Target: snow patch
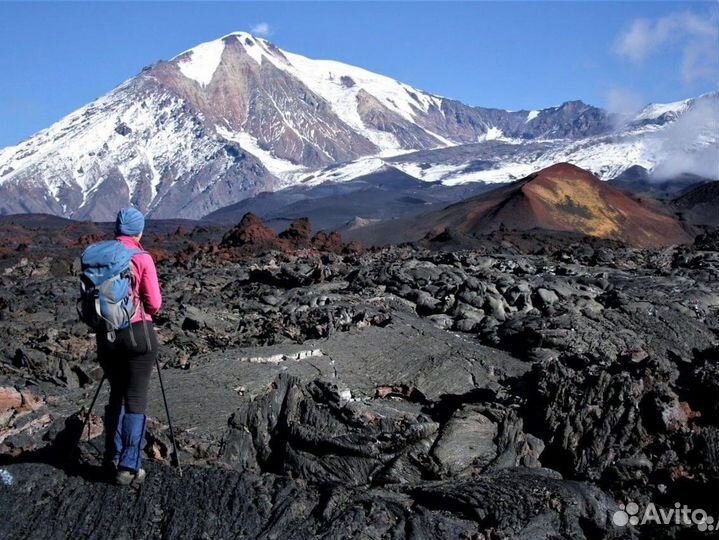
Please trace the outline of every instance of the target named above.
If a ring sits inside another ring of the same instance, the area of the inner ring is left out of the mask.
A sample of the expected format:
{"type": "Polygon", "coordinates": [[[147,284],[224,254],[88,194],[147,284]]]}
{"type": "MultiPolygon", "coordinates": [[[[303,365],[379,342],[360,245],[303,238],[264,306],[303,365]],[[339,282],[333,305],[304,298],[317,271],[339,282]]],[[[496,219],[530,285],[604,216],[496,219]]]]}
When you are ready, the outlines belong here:
{"type": "Polygon", "coordinates": [[[379,158],[373,157],[369,158],[362,158],[358,160],[344,164],[328,167],[310,175],[305,174],[301,176],[297,176],[293,179],[293,183],[311,186],[318,185],[325,182],[331,182],[338,183],[350,181],[359,177],[374,173],[386,167],[385,161],[379,158]]]}
{"type": "Polygon", "coordinates": [[[451,146],[455,146],[458,144],[436,133],[425,128],[423,128],[424,131],[433,137],[439,140],[443,145],[447,147],[451,146]]]}
{"type": "Polygon", "coordinates": [[[664,104],[651,104],[646,107],[635,117],[635,121],[649,120],[653,120],[657,119],[663,115],[669,113],[679,115],[687,111],[694,99],[689,99],[681,101],[664,104]]]}
{"type": "Polygon", "coordinates": [[[319,357],[324,356],[323,352],[319,349],[309,349],[287,354],[279,353],[267,356],[242,357],[238,360],[241,362],[268,364],[277,364],[289,361],[300,361],[307,358],[319,357]]]}
{"type": "MultiPolygon", "coordinates": [[[[316,60],[282,50],[283,59],[272,50],[270,42],[241,33],[236,33],[237,38],[241,40],[246,51],[259,63],[266,60],[299,80],[313,92],[326,100],[334,112],[341,120],[382,149],[382,155],[406,151],[392,134],[367,127],[361,119],[357,109],[359,92],[363,90],[373,96],[384,106],[410,122],[415,123],[415,109],[426,112],[432,107],[441,108],[443,98],[428,94],[391,78],[368,71],[358,67],[330,60],[316,60]],[[245,39],[250,39],[256,45],[250,46],[245,43],[245,39]]],[[[437,138],[450,146],[456,143],[443,138],[437,138]]]]}
{"type": "Polygon", "coordinates": [[[255,38],[249,34],[243,33],[233,34],[241,44],[249,56],[256,62],[261,65],[265,53],[264,52],[261,46],[255,38]]]}
{"type": "Polygon", "coordinates": [[[211,81],[217,68],[220,64],[225,45],[223,39],[219,39],[214,41],[203,43],[184,53],[190,56],[177,63],[178,67],[184,76],[197,82],[203,87],[208,85],[211,81]]]}
{"type": "Polygon", "coordinates": [[[531,110],[527,115],[527,117],[525,123],[527,123],[538,117],[540,113],[540,111],[536,110],[531,110]]]}
{"type": "Polygon", "coordinates": [[[521,151],[497,155],[495,168],[483,170],[472,170],[472,161],[447,163],[429,163],[425,160],[414,162],[391,162],[393,166],[414,177],[424,181],[437,182],[450,186],[480,181],[489,183],[514,181],[551,165],[561,162],[569,162],[597,174],[601,179],[608,180],[615,177],[632,165],[639,165],[649,170],[653,170],[662,155],[661,139],[644,135],[628,134],[622,136],[600,137],[585,139],[571,143],[564,141],[547,143],[546,148],[525,152],[521,151]]]}
{"type": "Polygon", "coordinates": [[[308,171],[306,167],[295,164],[287,160],[275,157],[269,150],[262,149],[259,145],[257,139],[246,133],[242,132],[233,132],[222,126],[216,126],[216,131],[221,137],[239,144],[241,148],[256,157],[265,167],[268,171],[281,180],[283,180],[295,174],[308,171]]]}
{"type": "Polygon", "coordinates": [[[76,192],[82,196],[83,206],[91,201],[93,194],[108,177],[119,174],[126,180],[131,197],[142,185],[149,188],[149,209],[158,203],[157,198],[164,172],[171,171],[175,180],[206,166],[206,158],[219,143],[210,139],[197,137],[195,130],[197,123],[183,110],[184,101],[176,96],[162,92],[145,95],[141,100],[126,84],[73,113],[18,145],[4,149],[1,155],[0,172],[11,170],[0,178],[0,183],[34,177],[42,180],[31,180],[46,188],[49,196],[63,205],[63,192],[76,192]],[[122,124],[129,130],[117,130],[122,124]]]}
{"type": "Polygon", "coordinates": [[[493,140],[499,140],[505,138],[502,130],[496,127],[490,127],[485,134],[478,137],[478,142],[481,142],[493,140]]]}
{"type": "Polygon", "coordinates": [[[442,99],[428,94],[388,77],[374,73],[358,67],[330,60],[313,60],[297,54],[284,52],[296,74],[308,87],[332,103],[333,98],[356,94],[360,88],[377,98],[384,106],[411,122],[415,122],[414,107],[425,112],[433,105],[437,107],[441,106],[442,99]],[[350,87],[345,86],[342,81],[342,77],[349,77],[355,84],[350,87]]]}
{"type": "Polygon", "coordinates": [[[512,181],[526,176],[536,170],[534,165],[530,163],[505,163],[494,169],[488,170],[465,172],[467,167],[468,163],[456,164],[436,164],[432,165],[413,163],[397,163],[393,166],[414,177],[427,182],[440,182],[444,185],[451,186],[475,182],[499,183],[512,181]]]}

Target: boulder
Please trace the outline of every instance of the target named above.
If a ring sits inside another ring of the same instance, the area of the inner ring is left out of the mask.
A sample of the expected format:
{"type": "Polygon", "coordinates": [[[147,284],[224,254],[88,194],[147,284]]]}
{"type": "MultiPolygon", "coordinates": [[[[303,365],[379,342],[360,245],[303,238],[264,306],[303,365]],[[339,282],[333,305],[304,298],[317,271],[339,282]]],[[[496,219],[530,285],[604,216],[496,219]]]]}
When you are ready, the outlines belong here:
{"type": "Polygon", "coordinates": [[[287,240],[292,247],[297,248],[306,247],[310,245],[311,233],[312,228],[308,218],[298,218],[291,223],[288,229],[279,234],[279,239],[287,240]]]}

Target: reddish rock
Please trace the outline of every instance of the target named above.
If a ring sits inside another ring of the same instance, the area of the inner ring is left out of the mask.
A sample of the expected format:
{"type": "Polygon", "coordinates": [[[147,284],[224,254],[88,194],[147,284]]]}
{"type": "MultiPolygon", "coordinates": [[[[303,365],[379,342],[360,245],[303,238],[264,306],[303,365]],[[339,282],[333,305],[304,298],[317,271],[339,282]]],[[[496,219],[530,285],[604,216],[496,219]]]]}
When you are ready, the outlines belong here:
{"type": "Polygon", "coordinates": [[[366,251],[366,247],[361,243],[357,241],[352,241],[344,246],[343,253],[353,254],[354,253],[363,253],[366,251]]]}
{"type": "Polygon", "coordinates": [[[634,363],[641,363],[649,358],[649,354],[645,351],[640,349],[635,349],[637,350],[626,351],[621,354],[620,357],[621,360],[628,361],[634,363]]]}
{"type": "Polygon", "coordinates": [[[0,413],[14,409],[19,409],[23,402],[23,398],[20,392],[13,387],[0,387],[0,413]]]}
{"type": "Polygon", "coordinates": [[[412,401],[419,401],[423,399],[421,392],[415,386],[399,385],[390,386],[382,385],[375,388],[375,397],[385,399],[385,398],[398,397],[412,401]]]}
{"type": "MultiPolygon", "coordinates": [[[[104,423],[102,418],[92,413],[89,420],[88,425],[84,427],[80,440],[85,442],[98,437],[103,434],[104,430],[104,423]]],[[[84,414],[78,418],[84,423],[85,419],[84,414]]]]}
{"type": "Polygon", "coordinates": [[[251,213],[246,213],[238,225],[225,234],[220,244],[223,247],[242,247],[246,246],[259,247],[271,247],[277,244],[278,237],[273,230],[265,226],[261,219],[257,216],[251,213]]]}
{"type": "Polygon", "coordinates": [[[325,231],[319,231],[312,240],[313,247],[319,251],[341,253],[345,247],[341,236],[339,233],[335,232],[326,233],[325,231]]]}
{"type": "Polygon", "coordinates": [[[166,260],[170,260],[170,254],[166,250],[159,248],[152,248],[147,250],[153,258],[156,264],[158,264],[166,260]]]}
{"type": "Polygon", "coordinates": [[[36,233],[33,231],[21,225],[4,222],[0,230],[0,245],[11,249],[15,249],[22,245],[26,246],[32,244],[35,240],[36,233]]]}
{"type": "Polygon", "coordinates": [[[18,409],[20,411],[34,411],[40,408],[45,405],[45,401],[41,397],[34,395],[29,389],[25,388],[19,392],[22,398],[22,402],[18,409]]]}
{"type": "Polygon", "coordinates": [[[689,422],[691,419],[702,416],[700,412],[692,410],[688,403],[684,401],[679,401],[675,399],[671,404],[662,410],[662,419],[667,430],[670,431],[679,431],[688,428],[689,422]]]}
{"type": "Polygon", "coordinates": [[[51,414],[47,413],[37,412],[23,417],[21,422],[16,420],[8,426],[0,428],[0,454],[18,455],[24,452],[33,450],[43,445],[42,438],[40,434],[44,431],[52,424],[54,419],[51,414]],[[14,440],[18,435],[27,436],[24,440],[14,440]]]}
{"type": "Polygon", "coordinates": [[[694,475],[689,472],[682,464],[678,466],[674,467],[670,470],[672,475],[670,476],[673,481],[676,481],[684,479],[693,479],[694,475]]]}
{"type": "MultiPolygon", "coordinates": [[[[341,235],[336,232],[329,232],[321,231],[311,238],[312,227],[308,218],[298,218],[284,231],[278,235],[271,229],[265,225],[259,217],[251,213],[247,213],[238,225],[226,233],[218,246],[209,247],[213,260],[223,260],[252,255],[271,250],[280,251],[287,255],[292,255],[294,251],[309,248],[319,252],[334,253],[360,253],[364,251],[364,247],[356,242],[344,244],[341,235]]],[[[186,260],[192,256],[188,248],[178,260],[186,260]]]]}
{"type": "Polygon", "coordinates": [[[300,218],[293,221],[289,228],[281,233],[280,233],[279,238],[286,240],[294,247],[298,248],[301,247],[307,247],[310,242],[312,228],[308,218],[300,218]]]}

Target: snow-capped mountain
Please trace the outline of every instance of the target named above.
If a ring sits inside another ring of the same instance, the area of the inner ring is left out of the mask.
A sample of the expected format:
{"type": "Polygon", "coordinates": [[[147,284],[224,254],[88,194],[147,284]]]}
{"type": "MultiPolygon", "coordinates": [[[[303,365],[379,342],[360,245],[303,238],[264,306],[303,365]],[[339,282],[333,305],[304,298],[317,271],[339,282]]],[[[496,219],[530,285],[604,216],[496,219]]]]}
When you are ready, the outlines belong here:
{"type": "Polygon", "coordinates": [[[531,139],[519,139],[500,136],[492,138],[492,132],[482,142],[414,152],[384,158],[367,157],[339,166],[333,166],[300,178],[299,182],[314,185],[327,181],[341,182],[374,172],[389,164],[418,179],[452,185],[474,182],[506,182],[523,178],[536,171],[560,162],[569,162],[592,172],[604,180],[615,178],[630,167],[639,165],[661,180],[689,172],[706,178],[719,179],[719,91],[690,99],[668,104],[651,104],[632,117],[625,119],[608,133],[580,138],[559,138],[539,137],[531,139]]]}
{"type": "MultiPolygon", "coordinates": [[[[474,107],[422,91],[387,77],[335,61],[311,59],[279,49],[268,41],[243,33],[234,33],[183,52],[171,60],[151,66],[102,97],[15,146],[0,150],[0,213],[45,212],[74,218],[111,219],[119,205],[132,203],[156,218],[184,217],[195,218],[263,191],[273,190],[296,183],[332,179],[330,168],[345,167],[346,174],[387,160],[422,179],[440,179],[449,183],[480,179],[467,174],[466,166],[493,170],[492,179],[505,181],[506,164],[523,163],[564,152],[562,160],[571,160],[575,148],[588,153],[605,139],[613,151],[628,158],[625,166],[651,164],[646,151],[634,145],[628,155],[611,138],[617,119],[600,109],[575,101],[540,111],[507,111],[474,107]],[[495,155],[491,164],[472,165],[497,144],[507,148],[504,166],[495,155]],[[429,164],[391,156],[405,155],[424,156],[423,152],[436,152],[429,164]],[[457,153],[475,152],[457,169],[453,164],[457,153]],[[448,162],[437,161],[449,149],[448,162]]],[[[634,134],[665,129],[693,108],[688,104],[686,110],[657,108],[636,119],[629,129],[634,134]]]]}

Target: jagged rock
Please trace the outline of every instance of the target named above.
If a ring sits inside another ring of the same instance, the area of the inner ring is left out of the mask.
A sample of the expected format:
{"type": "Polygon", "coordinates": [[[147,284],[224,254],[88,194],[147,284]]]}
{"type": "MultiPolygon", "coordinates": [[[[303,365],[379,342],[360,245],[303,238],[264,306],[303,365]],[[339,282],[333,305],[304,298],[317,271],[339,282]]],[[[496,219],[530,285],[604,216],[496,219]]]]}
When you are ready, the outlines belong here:
{"type": "Polygon", "coordinates": [[[559,297],[555,291],[550,290],[543,288],[538,288],[536,293],[541,302],[541,305],[546,306],[550,306],[559,300],[559,297]]]}
{"type": "Polygon", "coordinates": [[[205,329],[215,332],[220,331],[228,332],[234,329],[236,324],[234,320],[224,320],[212,314],[192,306],[184,306],[183,309],[185,315],[181,326],[183,330],[194,331],[205,329]]]}
{"type": "MultiPolygon", "coordinates": [[[[0,259],[0,405],[0,431],[4,434],[0,459],[17,485],[33,484],[0,510],[0,537],[24,520],[47,522],[47,536],[101,536],[112,526],[134,536],[188,537],[203,527],[214,534],[259,536],[288,525],[298,538],[371,531],[396,538],[489,537],[611,538],[615,532],[597,509],[608,492],[618,501],[687,501],[699,508],[717,489],[719,434],[717,339],[719,332],[719,258],[714,251],[693,246],[640,251],[604,243],[529,233],[496,232],[480,249],[443,253],[409,245],[348,254],[329,236],[297,251],[278,237],[274,248],[254,250],[219,244],[220,232],[200,229],[177,239],[171,234],[147,238],[168,253],[158,264],[164,295],[164,309],[155,322],[161,344],[160,360],[182,461],[189,465],[190,484],[176,483],[169,465],[171,445],[160,392],[153,374],[147,450],[151,474],[138,499],[126,500],[113,488],[27,461],[50,462],[74,426],[76,434],[101,372],[96,362],[94,338],[76,319],[77,269],[71,264],[81,247],[51,249],[52,234],[0,259]],[[62,485],[79,499],[50,515],[40,492],[54,494],[62,485]],[[175,505],[202,523],[155,517],[157,501],[175,505]],[[84,505],[95,510],[87,534],[74,527],[73,511],[84,505]],[[229,499],[247,501],[247,514],[235,505],[226,517],[229,499]],[[122,504],[131,506],[138,525],[126,520],[122,504]],[[199,492],[212,512],[196,512],[199,492]],[[96,507],[94,498],[104,498],[108,506],[96,507]]],[[[80,442],[83,460],[95,461],[93,447],[101,447],[100,424],[93,415],[90,442],[80,442]]],[[[642,532],[647,538],[680,537],[670,527],[666,533],[642,532]]]]}
{"type": "Polygon", "coordinates": [[[300,218],[293,221],[290,225],[288,229],[279,234],[279,238],[286,240],[295,248],[306,247],[310,244],[311,234],[311,225],[308,218],[300,218]]]}
{"type": "Polygon", "coordinates": [[[271,248],[276,246],[278,238],[277,234],[263,224],[261,219],[252,213],[247,213],[236,227],[227,232],[223,237],[220,245],[224,247],[241,247],[248,246],[254,248],[271,248]]]}
{"type": "Polygon", "coordinates": [[[0,387],[0,414],[4,413],[13,409],[18,409],[21,407],[23,399],[19,391],[13,387],[0,387]]]}
{"type": "Polygon", "coordinates": [[[694,246],[698,249],[702,250],[719,251],[719,230],[704,233],[698,236],[697,237],[694,242],[694,246]]]}
{"type": "Polygon", "coordinates": [[[19,455],[23,453],[32,451],[47,444],[42,438],[54,420],[47,407],[45,399],[37,395],[28,386],[19,390],[12,386],[0,387],[0,442],[0,454],[19,455]]]}
{"type": "Polygon", "coordinates": [[[235,414],[230,421],[231,430],[228,434],[224,461],[243,470],[273,470],[274,464],[279,464],[281,469],[276,471],[321,481],[355,484],[371,484],[406,453],[416,452],[425,440],[436,435],[438,424],[420,413],[419,407],[408,404],[398,407],[381,400],[367,404],[329,395],[322,389],[324,383],[316,382],[304,389],[296,379],[280,377],[275,383],[272,391],[235,414]]]}
{"type": "Polygon", "coordinates": [[[467,469],[472,465],[482,470],[497,457],[497,448],[494,441],[498,434],[498,425],[474,408],[467,407],[456,411],[444,426],[440,435],[434,445],[431,454],[446,470],[448,474],[455,475],[467,469]]]}
{"type": "MultiPolygon", "coordinates": [[[[319,231],[312,239],[312,246],[319,251],[327,252],[340,253],[346,248],[341,235],[336,232],[332,232],[328,233],[324,231],[319,231]]],[[[349,247],[346,249],[350,252],[357,251],[357,249],[353,247],[349,247]]],[[[358,246],[360,244],[354,243],[358,246]]]]}
{"type": "Polygon", "coordinates": [[[588,539],[593,537],[608,538],[623,538],[624,531],[611,525],[610,512],[618,507],[605,493],[590,484],[563,480],[552,474],[538,470],[521,469],[506,469],[468,480],[452,480],[413,488],[412,495],[422,504],[436,510],[465,515],[478,522],[485,537],[508,535],[513,538],[529,539],[538,538],[567,538],[588,539]]]}

